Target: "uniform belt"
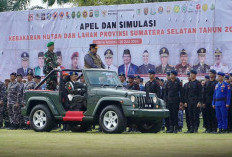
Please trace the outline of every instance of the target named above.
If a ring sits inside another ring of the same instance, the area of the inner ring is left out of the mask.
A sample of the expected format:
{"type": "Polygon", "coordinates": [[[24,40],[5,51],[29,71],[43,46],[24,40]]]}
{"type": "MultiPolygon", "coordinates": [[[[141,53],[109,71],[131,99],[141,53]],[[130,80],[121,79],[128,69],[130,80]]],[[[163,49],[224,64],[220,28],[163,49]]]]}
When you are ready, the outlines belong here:
{"type": "Polygon", "coordinates": [[[220,99],[215,99],[215,101],[226,101],[226,98],[218,98],[220,99]]]}

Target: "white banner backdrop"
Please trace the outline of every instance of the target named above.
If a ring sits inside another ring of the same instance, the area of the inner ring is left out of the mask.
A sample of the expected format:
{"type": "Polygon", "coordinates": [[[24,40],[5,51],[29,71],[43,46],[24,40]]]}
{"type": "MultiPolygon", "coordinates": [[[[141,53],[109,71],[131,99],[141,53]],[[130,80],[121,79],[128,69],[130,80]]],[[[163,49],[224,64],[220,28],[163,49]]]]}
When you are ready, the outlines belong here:
{"type": "MultiPolygon", "coordinates": [[[[88,53],[89,44],[93,42],[99,44],[99,48],[98,53],[106,65],[104,54],[107,49],[111,49],[113,53],[113,65],[117,68],[126,62],[122,52],[126,49],[129,49],[131,54],[131,61],[135,66],[131,67],[135,74],[140,74],[145,77],[144,72],[138,72],[136,68],[147,62],[143,54],[146,49],[149,55],[148,61],[161,77],[163,73],[170,69],[175,68],[185,60],[187,60],[188,67],[183,66],[179,71],[180,77],[185,77],[186,72],[194,67],[201,73],[205,73],[197,65],[199,61],[197,50],[201,48],[206,48],[206,57],[203,57],[202,61],[206,65],[206,73],[215,65],[216,71],[232,72],[232,63],[230,59],[232,56],[232,25],[231,21],[232,13],[232,0],[202,0],[200,1],[189,1],[123,5],[107,6],[85,7],[70,8],[46,10],[11,12],[0,13],[0,58],[1,62],[0,67],[0,72],[1,80],[8,78],[11,72],[20,72],[20,67],[35,69],[38,65],[43,66],[43,61],[39,60],[38,53],[47,51],[46,44],[50,41],[55,41],[55,51],[61,51],[62,57],[62,66],[66,68],[72,68],[72,64],[77,64],[79,68],[83,68],[84,62],[84,55],[88,53]],[[165,67],[165,60],[162,60],[159,53],[162,47],[168,48],[169,53],[167,66],[171,67],[161,72],[159,67],[162,62],[165,67]],[[218,48],[222,53],[222,58],[216,62],[214,53],[218,48]],[[21,56],[24,51],[29,54],[29,62],[21,60],[21,56]],[[187,57],[180,59],[180,53],[182,49],[186,49],[187,57]],[[79,58],[75,60],[71,58],[74,52],[79,52],[79,58]]],[[[36,74],[44,74],[36,72],[36,74]]]]}

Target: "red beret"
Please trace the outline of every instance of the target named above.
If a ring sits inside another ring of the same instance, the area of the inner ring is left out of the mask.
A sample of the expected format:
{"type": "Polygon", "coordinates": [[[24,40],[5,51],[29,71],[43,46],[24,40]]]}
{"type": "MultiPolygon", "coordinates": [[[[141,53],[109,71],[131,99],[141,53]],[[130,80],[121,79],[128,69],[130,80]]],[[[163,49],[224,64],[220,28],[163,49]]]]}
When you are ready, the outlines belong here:
{"type": "Polygon", "coordinates": [[[74,52],[71,57],[72,60],[74,57],[79,57],[79,53],[78,52],[74,52]]]}

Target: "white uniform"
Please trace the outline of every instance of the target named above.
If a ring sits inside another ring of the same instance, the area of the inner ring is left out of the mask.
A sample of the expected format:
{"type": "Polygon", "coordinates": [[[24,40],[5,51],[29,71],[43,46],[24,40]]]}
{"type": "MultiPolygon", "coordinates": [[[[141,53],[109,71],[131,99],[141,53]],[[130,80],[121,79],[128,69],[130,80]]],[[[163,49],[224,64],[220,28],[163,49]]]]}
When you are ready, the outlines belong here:
{"type": "Polygon", "coordinates": [[[215,64],[209,68],[212,69],[216,70],[217,74],[219,72],[228,73],[229,72],[229,68],[228,65],[220,63],[218,66],[215,64]]]}

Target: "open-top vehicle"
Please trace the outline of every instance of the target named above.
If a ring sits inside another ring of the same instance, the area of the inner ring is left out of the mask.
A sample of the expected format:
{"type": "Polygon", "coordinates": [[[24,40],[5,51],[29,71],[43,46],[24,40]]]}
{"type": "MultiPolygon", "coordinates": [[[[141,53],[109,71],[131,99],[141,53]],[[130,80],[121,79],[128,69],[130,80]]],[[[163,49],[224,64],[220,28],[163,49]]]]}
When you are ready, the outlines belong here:
{"type": "Polygon", "coordinates": [[[32,128],[36,131],[51,131],[56,123],[67,123],[73,132],[84,132],[90,130],[92,125],[97,125],[99,124],[103,132],[108,133],[120,133],[126,130],[126,126],[137,125],[140,132],[147,133],[156,133],[160,131],[162,126],[162,119],[169,116],[169,110],[166,109],[165,102],[154,94],[150,93],[146,95],[146,92],[129,90],[125,89],[119,79],[116,72],[100,69],[89,69],[77,70],[66,69],[62,70],[54,70],[33,90],[29,90],[25,92],[25,105],[22,109],[22,114],[25,116],[29,116],[29,122],[32,128]],[[67,97],[65,86],[65,82],[63,79],[63,73],[72,71],[82,73],[85,79],[87,90],[86,94],[87,100],[86,111],[70,111],[65,107],[69,105],[69,101],[65,101],[67,97]],[[59,79],[59,90],[55,91],[47,90],[37,90],[53,73],[58,73],[59,79]]]}

